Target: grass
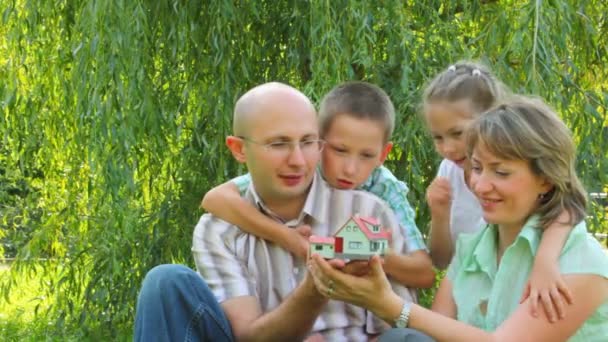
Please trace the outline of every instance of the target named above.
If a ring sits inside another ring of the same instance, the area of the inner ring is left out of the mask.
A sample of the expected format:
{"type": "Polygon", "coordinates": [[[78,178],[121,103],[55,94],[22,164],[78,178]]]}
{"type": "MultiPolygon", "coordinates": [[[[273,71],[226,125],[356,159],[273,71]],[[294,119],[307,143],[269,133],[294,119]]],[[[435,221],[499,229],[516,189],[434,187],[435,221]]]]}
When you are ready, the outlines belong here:
{"type": "MultiPolygon", "coordinates": [[[[84,329],[78,327],[58,326],[57,322],[46,313],[51,303],[51,299],[40,296],[43,283],[34,275],[29,277],[20,273],[17,277],[17,285],[12,288],[9,299],[3,295],[0,299],[0,341],[108,341],[112,340],[121,341],[132,341],[131,331],[124,331],[117,334],[118,338],[112,338],[112,333],[96,327],[88,327],[84,329]],[[38,315],[34,314],[38,308],[38,315]]],[[[9,265],[0,263],[0,283],[4,284],[8,277],[11,270],[9,265]]]]}
{"type": "MultiPolygon", "coordinates": [[[[43,341],[54,340],[50,337],[49,330],[53,324],[47,320],[35,317],[36,306],[40,310],[48,306],[47,302],[45,306],[45,299],[38,296],[42,285],[35,279],[24,276],[17,280],[17,286],[13,286],[8,299],[4,295],[0,300],[0,335],[4,341],[43,341]]],[[[9,264],[0,264],[0,280],[4,283],[7,279],[11,271],[9,264]]]]}

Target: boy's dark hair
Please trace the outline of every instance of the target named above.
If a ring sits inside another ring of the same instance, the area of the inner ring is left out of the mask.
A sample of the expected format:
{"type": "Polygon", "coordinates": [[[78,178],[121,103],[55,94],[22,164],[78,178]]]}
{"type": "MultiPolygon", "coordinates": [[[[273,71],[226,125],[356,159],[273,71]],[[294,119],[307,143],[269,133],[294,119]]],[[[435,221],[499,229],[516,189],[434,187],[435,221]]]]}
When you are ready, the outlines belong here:
{"type": "Polygon", "coordinates": [[[320,133],[323,138],[325,136],[336,116],[342,114],[350,116],[354,118],[371,120],[382,124],[384,131],[384,142],[388,142],[393,132],[395,124],[395,110],[392,102],[384,90],[377,86],[366,82],[358,81],[348,81],[333,88],[329,93],[325,95],[321,103],[319,111],[320,133]]]}

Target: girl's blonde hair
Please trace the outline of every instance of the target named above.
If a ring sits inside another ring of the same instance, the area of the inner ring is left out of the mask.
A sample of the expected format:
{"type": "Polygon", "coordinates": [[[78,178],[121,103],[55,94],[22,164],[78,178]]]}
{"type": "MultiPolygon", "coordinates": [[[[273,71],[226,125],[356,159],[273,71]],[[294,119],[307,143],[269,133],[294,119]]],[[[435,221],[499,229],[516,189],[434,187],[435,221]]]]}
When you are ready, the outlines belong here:
{"type": "Polygon", "coordinates": [[[467,157],[471,158],[474,148],[480,144],[497,157],[509,160],[523,160],[528,162],[533,173],[547,180],[554,188],[539,198],[539,207],[534,212],[540,216],[540,227],[545,228],[559,216],[564,210],[569,213],[569,224],[574,225],[585,218],[587,201],[586,193],[575,171],[575,148],[570,131],[554,111],[541,100],[522,96],[514,97],[481,115],[467,129],[467,157]]]}
{"type": "Polygon", "coordinates": [[[466,99],[470,101],[474,114],[479,114],[489,109],[505,97],[507,93],[507,89],[495,76],[487,67],[480,63],[468,61],[459,61],[438,74],[427,86],[423,94],[423,105],[439,102],[454,102],[466,99]]]}

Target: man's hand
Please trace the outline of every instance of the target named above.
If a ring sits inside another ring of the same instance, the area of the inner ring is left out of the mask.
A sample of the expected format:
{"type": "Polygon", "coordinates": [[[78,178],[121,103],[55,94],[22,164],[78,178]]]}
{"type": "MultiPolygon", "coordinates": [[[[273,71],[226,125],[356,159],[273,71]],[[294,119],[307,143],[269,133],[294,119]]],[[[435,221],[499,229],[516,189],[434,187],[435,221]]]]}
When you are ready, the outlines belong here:
{"type": "Polygon", "coordinates": [[[348,262],[342,270],[346,273],[349,274],[356,276],[364,276],[368,274],[370,270],[370,266],[368,261],[366,260],[357,260],[349,262],[348,262]]]}
{"type": "MultiPolygon", "coordinates": [[[[371,270],[370,260],[357,260],[348,262],[342,269],[343,272],[354,276],[361,277],[368,275],[371,270]]],[[[384,259],[380,257],[380,262],[381,266],[384,266],[384,259]]]]}

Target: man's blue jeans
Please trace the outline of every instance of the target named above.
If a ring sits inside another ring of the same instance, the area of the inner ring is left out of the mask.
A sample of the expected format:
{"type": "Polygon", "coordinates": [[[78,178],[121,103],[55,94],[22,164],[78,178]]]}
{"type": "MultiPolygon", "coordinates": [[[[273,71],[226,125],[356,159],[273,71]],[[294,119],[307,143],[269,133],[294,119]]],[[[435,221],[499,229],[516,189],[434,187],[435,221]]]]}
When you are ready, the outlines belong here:
{"type": "Polygon", "coordinates": [[[378,342],[433,342],[436,341],[429,336],[423,333],[413,329],[405,328],[394,328],[386,331],[379,337],[378,342]]]}
{"type": "Polygon", "coordinates": [[[230,325],[223,311],[205,282],[199,274],[184,265],[158,265],[147,273],[138,298],[136,313],[134,340],[150,342],[155,341],[234,341],[230,325]]]}

